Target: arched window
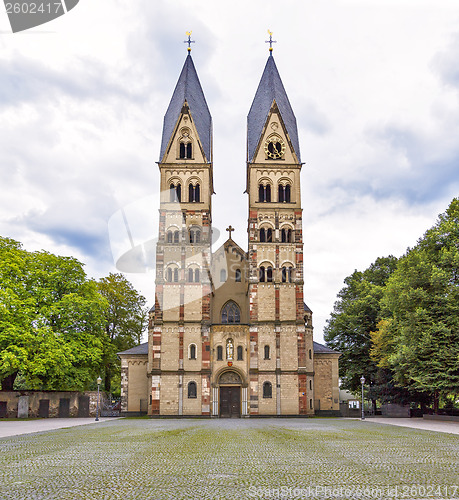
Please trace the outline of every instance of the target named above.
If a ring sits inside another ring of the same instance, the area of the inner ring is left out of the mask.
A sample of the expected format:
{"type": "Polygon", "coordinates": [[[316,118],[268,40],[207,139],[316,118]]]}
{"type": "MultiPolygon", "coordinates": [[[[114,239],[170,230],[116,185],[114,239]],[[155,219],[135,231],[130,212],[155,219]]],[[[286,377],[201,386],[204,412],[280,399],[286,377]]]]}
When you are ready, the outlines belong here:
{"type": "Polygon", "coordinates": [[[265,200],[265,189],[263,185],[261,183],[259,186],[259,202],[264,202],[265,200]]]}
{"type": "Polygon", "coordinates": [[[280,184],[279,183],[278,190],[278,202],[281,203],[285,201],[284,198],[284,186],[280,184]]]}
{"type": "Polygon", "coordinates": [[[265,345],[264,348],[264,359],[266,360],[270,359],[270,347],[269,345],[265,345]]]}
{"type": "Polygon", "coordinates": [[[194,281],[197,283],[201,282],[200,281],[200,271],[199,269],[195,269],[194,274],[194,281]]]}
{"type": "Polygon", "coordinates": [[[291,188],[289,184],[285,185],[279,184],[278,189],[278,202],[281,203],[290,203],[291,197],[291,188]]]}
{"type": "Polygon", "coordinates": [[[200,186],[199,184],[193,185],[191,182],[189,185],[189,202],[200,202],[200,186]]]}
{"type": "Polygon", "coordinates": [[[240,310],[237,304],[233,301],[229,301],[223,307],[221,315],[223,324],[232,323],[240,323],[240,310]]]}
{"type": "Polygon", "coordinates": [[[309,380],[309,389],[312,390],[312,380],[309,380]]]}
{"type": "Polygon", "coordinates": [[[196,345],[194,344],[190,344],[189,347],[189,359],[195,360],[196,358],[196,345]]]}
{"type": "Polygon", "coordinates": [[[235,274],[235,281],[237,282],[241,282],[241,271],[240,269],[236,269],[235,274]]]}
{"type": "Polygon", "coordinates": [[[264,382],[263,385],[263,398],[272,398],[272,384],[269,382],[264,382]]]}
{"type": "Polygon", "coordinates": [[[180,149],[179,153],[180,159],[191,159],[192,157],[192,146],[191,142],[180,142],[180,149]]]}
{"type": "Polygon", "coordinates": [[[179,272],[178,268],[175,268],[173,272],[174,274],[174,282],[178,282],[179,280],[179,272]]]}
{"type": "Polygon", "coordinates": [[[196,382],[193,381],[188,383],[188,398],[193,399],[197,398],[197,386],[196,382]]]}
{"type": "Polygon", "coordinates": [[[217,345],[217,360],[223,360],[223,348],[220,344],[218,347],[217,345]]]}
{"type": "Polygon", "coordinates": [[[201,233],[200,229],[196,228],[191,228],[189,231],[189,239],[190,243],[199,243],[201,240],[201,233]]]}
{"type": "Polygon", "coordinates": [[[312,359],[312,351],[313,350],[309,349],[309,359],[312,359]]]}
{"type": "Polygon", "coordinates": [[[189,268],[191,269],[188,269],[188,282],[193,282],[194,278],[194,273],[193,269],[189,268]]]}
{"type": "Polygon", "coordinates": [[[266,281],[268,282],[272,282],[273,280],[273,269],[270,265],[266,270],[266,281]]]}
{"type": "Polygon", "coordinates": [[[271,228],[268,228],[266,232],[266,241],[268,242],[272,242],[273,240],[273,232],[271,228]]]}
{"type": "Polygon", "coordinates": [[[168,268],[166,271],[166,281],[168,282],[172,282],[173,273],[171,268],[168,268]]]}
{"type": "Polygon", "coordinates": [[[167,234],[167,243],[172,243],[173,239],[173,235],[172,231],[168,231],[167,234]]]}
{"type": "Polygon", "coordinates": [[[177,185],[171,184],[170,187],[170,201],[173,202],[180,202],[181,200],[181,186],[179,182],[177,185]]]}
{"type": "Polygon", "coordinates": [[[259,184],[259,202],[271,202],[271,187],[269,183],[265,185],[263,184],[259,184]]]}
{"type": "Polygon", "coordinates": [[[260,228],[260,232],[259,235],[260,233],[259,240],[261,242],[266,242],[266,232],[264,228],[262,228],[261,230],[260,228]]]}
{"type": "Polygon", "coordinates": [[[293,276],[292,273],[292,267],[287,266],[283,266],[285,267],[282,267],[282,282],[286,282],[291,283],[292,281],[293,276]]]}
{"type": "Polygon", "coordinates": [[[261,282],[265,282],[265,267],[263,266],[262,265],[259,269],[259,281],[261,282]]]}
{"type": "Polygon", "coordinates": [[[221,269],[220,272],[220,282],[226,282],[227,276],[226,271],[225,269],[221,269]]]}
{"type": "Polygon", "coordinates": [[[238,361],[242,361],[243,359],[243,348],[242,346],[238,346],[237,349],[237,359],[238,361]]]}
{"type": "Polygon", "coordinates": [[[281,242],[286,243],[291,243],[292,241],[292,231],[291,229],[283,228],[281,230],[281,242]]]}
{"type": "Polygon", "coordinates": [[[174,235],[174,243],[179,243],[179,231],[175,231],[173,237],[174,235]]]}

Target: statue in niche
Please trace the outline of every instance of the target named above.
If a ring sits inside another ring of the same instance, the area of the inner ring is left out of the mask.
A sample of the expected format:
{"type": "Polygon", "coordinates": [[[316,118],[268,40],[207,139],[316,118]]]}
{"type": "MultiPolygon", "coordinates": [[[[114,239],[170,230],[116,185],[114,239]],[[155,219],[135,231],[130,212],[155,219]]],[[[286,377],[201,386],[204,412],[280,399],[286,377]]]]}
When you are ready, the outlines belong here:
{"type": "Polygon", "coordinates": [[[232,339],[228,339],[226,345],[227,360],[231,361],[233,360],[234,350],[233,340],[232,339]]]}

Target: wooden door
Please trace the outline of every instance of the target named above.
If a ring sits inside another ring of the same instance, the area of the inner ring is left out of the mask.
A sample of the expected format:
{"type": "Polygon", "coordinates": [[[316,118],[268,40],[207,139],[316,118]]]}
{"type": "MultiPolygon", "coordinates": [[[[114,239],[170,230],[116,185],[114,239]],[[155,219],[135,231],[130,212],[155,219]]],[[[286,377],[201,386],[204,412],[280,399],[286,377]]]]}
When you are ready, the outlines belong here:
{"type": "Polygon", "coordinates": [[[59,410],[58,414],[59,418],[67,418],[69,417],[70,409],[70,399],[68,398],[60,398],[59,403],[59,410]]]}
{"type": "Polygon", "coordinates": [[[89,396],[79,396],[78,401],[78,417],[89,417],[89,396]]]}
{"type": "Polygon", "coordinates": [[[49,400],[45,400],[41,399],[43,400],[39,400],[39,417],[42,418],[48,418],[49,416],[49,400]]]}
{"type": "Polygon", "coordinates": [[[240,387],[232,386],[227,387],[223,386],[220,389],[220,417],[240,417],[240,387]]]}

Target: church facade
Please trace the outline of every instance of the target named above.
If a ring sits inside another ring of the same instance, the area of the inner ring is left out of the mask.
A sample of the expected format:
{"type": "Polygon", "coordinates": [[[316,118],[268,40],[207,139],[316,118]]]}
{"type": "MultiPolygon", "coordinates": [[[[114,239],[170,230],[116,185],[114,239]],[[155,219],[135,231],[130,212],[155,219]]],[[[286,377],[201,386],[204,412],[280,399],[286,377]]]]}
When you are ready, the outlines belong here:
{"type": "Polygon", "coordinates": [[[303,242],[300,175],[302,167],[296,120],[271,51],[248,115],[247,138],[248,252],[244,251],[231,237],[232,227],[228,228],[229,238],[219,249],[212,251],[212,197],[213,191],[212,119],[190,52],[187,57],[164,118],[159,167],[161,188],[159,234],[156,252],[156,283],[155,304],[150,313],[148,342],[121,353],[121,410],[124,415],[144,413],[154,416],[197,416],[214,417],[339,414],[338,361],[339,353],[313,341],[312,311],[304,303],[303,242]]]}

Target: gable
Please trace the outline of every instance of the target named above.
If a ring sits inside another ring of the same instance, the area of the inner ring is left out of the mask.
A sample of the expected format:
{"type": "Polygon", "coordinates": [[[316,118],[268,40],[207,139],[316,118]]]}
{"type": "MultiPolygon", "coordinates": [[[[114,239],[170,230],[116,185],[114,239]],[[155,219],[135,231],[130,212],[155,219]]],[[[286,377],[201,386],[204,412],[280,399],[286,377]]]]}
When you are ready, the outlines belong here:
{"type": "Polygon", "coordinates": [[[274,102],[276,103],[282,116],[284,126],[289,136],[294,151],[299,163],[301,161],[297,125],[295,116],[273,58],[271,54],[267,62],[248,115],[247,122],[247,161],[252,162],[263,131],[274,102]]]}
{"type": "Polygon", "coordinates": [[[160,163],[186,163],[190,162],[201,163],[207,163],[202,143],[199,136],[195,121],[186,100],[182,106],[181,111],[170,138],[160,163]],[[180,143],[186,144],[190,144],[192,149],[192,159],[187,159],[180,158],[180,143]]]}
{"type": "Polygon", "coordinates": [[[195,127],[199,137],[202,150],[207,163],[212,161],[212,119],[210,113],[191,55],[188,55],[180,75],[164,118],[162,139],[160,153],[160,162],[163,162],[164,157],[170,143],[183,109],[184,103],[186,102],[194,122],[195,127]]]}
{"type": "Polygon", "coordinates": [[[271,107],[257,144],[253,154],[252,163],[267,163],[275,161],[279,163],[292,164],[299,164],[299,159],[296,154],[289,134],[287,130],[282,116],[276,102],[274,101],[271,107]],[[276,141],[277,138],[283,146],[283,154],[280,159],[274,160],[267,155],[266,148],[270,141],[276,141]]]}

